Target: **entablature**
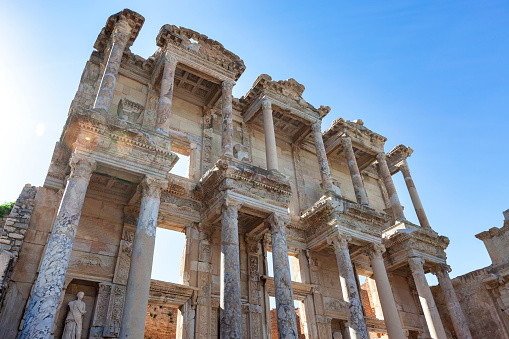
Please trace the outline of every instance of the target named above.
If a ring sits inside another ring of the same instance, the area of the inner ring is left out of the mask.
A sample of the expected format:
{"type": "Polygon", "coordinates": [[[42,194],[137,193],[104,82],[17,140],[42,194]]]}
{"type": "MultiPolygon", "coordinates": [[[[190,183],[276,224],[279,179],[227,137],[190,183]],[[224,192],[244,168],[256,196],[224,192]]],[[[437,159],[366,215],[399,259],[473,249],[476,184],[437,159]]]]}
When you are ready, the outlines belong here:
{"type": "Polygon", "coordinates": [[[376,160],[376,155],[383,152],[386,138],[364,127],[362,120],[346,121],[342,118],[337,118],[327,130],[323,132],[323,136],[324,144],[327,154],[331,155],[336,154],[343,154],[343,144],[341,139],[346,137],[350,138],[354,151],[359,169],[362,170],[364,169],[376,160]]]}
{"type": "Polygon", "coordinates": [[[394,147],[391,151],[386,154],[386,159],[391,175],[395,174],[400,170],[399,165],[406,161],[406,159],[412,155],[413,149],[401,144],[394,147]]]}

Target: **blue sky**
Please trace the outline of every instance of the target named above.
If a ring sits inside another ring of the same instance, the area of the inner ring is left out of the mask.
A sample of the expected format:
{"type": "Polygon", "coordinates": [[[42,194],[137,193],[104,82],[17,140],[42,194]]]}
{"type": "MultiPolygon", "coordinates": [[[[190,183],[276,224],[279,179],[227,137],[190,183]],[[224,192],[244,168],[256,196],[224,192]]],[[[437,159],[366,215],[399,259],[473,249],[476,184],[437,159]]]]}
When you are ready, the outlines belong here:
{"type": "MultiPolygon", "coordinates": [[[[509,3],[505,1],[430,1],[424,1],[244,2],[181,1],[177,2],[108,1],[96,2],[3,2],[0,12],[1,48],[0,57],[0,98],[2,105],[0,119],[0,140],[3,150],[0,192],[0,202],[15,200],[25,182],[42,186],[55,143],[60,134],[84,66],[92,51],[94,42],[109,15],[128,7],[146,17],[145,24],[131,50],[146,58],[156,50],[155,38],[160,27],[167,23],[188,27],[217,40],[244,60],[247,69],[234,88],[234,95],[239,97],[245,93],[259,74],[266,73],[276,80],[294,78],[306,86],[303,97],[314,106],[329,105],[333,111],[324,119],[323,128],[328,127],[335,118],[362,119],[367,127],[387,137],[386,152],[401,142],[415,150],[408,163],[432,228],[451,239],[447,254],[455,276],[489,265],[490,261],[482,243],[474,235],[495,226],[502,227],[502,211],[509,208],[508,144],[509,52],[509,3]]],[[[178,275],[181,250],[176,244],[182,238],[170,233],[158,238],[153,277],[172,281],[178,275]],[[168,256],[173,264],[168,268],[168,256]]],[[[418,221],[400,173],[394,178],[406,215],[412,221],[418,221]]]]}

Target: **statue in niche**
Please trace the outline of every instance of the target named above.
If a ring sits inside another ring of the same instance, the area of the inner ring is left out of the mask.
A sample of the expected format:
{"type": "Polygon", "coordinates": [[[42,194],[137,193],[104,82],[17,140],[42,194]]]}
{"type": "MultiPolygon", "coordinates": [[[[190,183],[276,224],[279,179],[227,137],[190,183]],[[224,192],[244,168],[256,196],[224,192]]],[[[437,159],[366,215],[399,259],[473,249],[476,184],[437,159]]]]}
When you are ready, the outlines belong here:
{"type": "Polygon", "coordinates": [[[81,339],[82,325],[82,320],[83,316],[86,312],[86,305],[82,300],[84,296],[84,292],[77,292],[77,299],[68,303],[68,313],[65,321],[65,325],[62,337],[62,339],[81,339]]]}

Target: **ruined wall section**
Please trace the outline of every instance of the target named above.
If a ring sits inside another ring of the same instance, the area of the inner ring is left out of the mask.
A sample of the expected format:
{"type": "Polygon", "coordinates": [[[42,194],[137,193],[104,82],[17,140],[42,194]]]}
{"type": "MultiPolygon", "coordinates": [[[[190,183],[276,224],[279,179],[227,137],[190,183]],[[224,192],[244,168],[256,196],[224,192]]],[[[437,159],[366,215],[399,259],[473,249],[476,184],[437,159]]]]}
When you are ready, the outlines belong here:
{"type": "Polygon", "coordinates": [[[16,265],[13,267],[9,282],[7,286],[5,296],[1,306],[0,319],[0,338],[15,338],[33,285],[37,276],[38,269],[43,256],[48,237],[51,231],[61,198],[61,194],[55,190],[39,187],[35,196],[35,201],[28,226],[20,250],[16,265]]]}
{"type": "MultiPolygon", "coordinates": [[[[501,308],[495,302],[493,297],[486,289],[482,281],[489,273],[490,267],[486,267],[452,279],[453,286],[472,335],[473,339],[482,339],[486,338],[495,339],[502,339],[507,338],[506,332],[503,330],[505,326],[500,316],[507,316],[496,311],[501,308]]],[[[457,338],[452,335],[454,331],[450,316],[446,306],[442,291],[439,286],[432,286],[431,290],[445,328],[451,338],[457,338]]]]}

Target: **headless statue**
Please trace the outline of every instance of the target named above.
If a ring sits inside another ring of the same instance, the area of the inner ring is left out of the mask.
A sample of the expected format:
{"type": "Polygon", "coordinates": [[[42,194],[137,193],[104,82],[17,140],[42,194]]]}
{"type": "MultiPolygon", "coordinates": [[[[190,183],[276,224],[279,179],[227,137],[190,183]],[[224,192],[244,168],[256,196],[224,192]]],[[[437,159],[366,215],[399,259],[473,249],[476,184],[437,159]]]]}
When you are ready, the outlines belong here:
{"type": "Polygon", "coordinates": [[[62,339],[81,339],[82,325],[82,320],[83,316],[86,312],[85,304],[82,300],[84,296],[84,292],[78,292],[77,299],[68,303],[68,313],[65,321],[65,325],[62,337],[62,339]]]}

